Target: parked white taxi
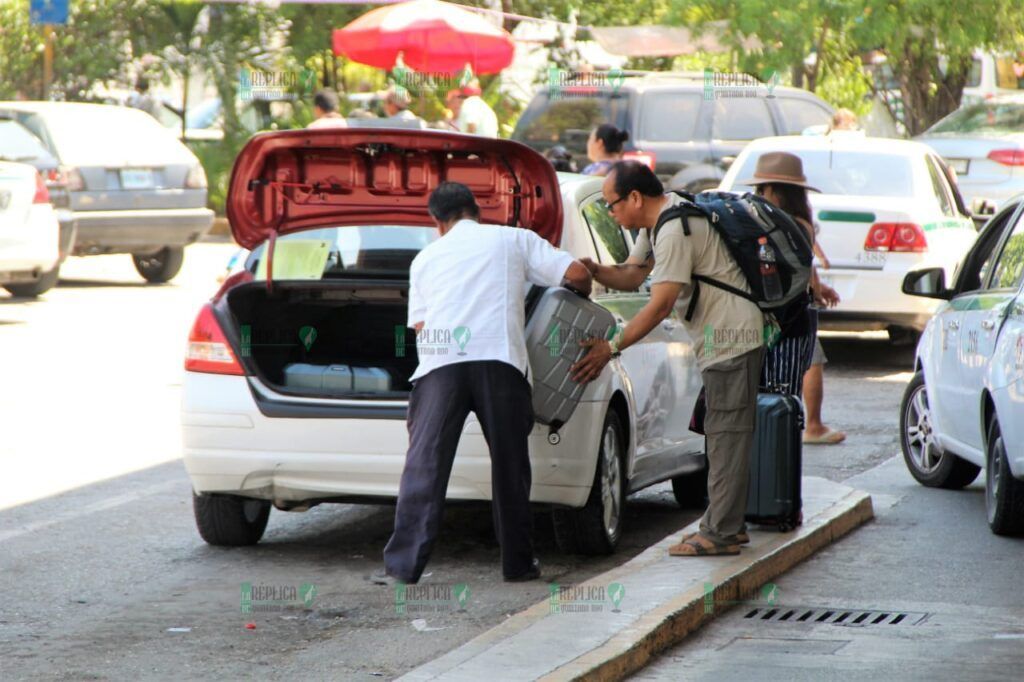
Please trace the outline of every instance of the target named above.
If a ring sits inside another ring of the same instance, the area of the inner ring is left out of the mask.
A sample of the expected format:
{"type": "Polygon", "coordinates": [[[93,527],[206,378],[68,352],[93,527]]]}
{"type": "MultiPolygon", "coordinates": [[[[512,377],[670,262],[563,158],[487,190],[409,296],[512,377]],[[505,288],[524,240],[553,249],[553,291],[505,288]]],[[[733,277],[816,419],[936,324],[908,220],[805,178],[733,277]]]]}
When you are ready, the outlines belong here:
{"type": "Polygon", "coordinates": [[[943,267],[949,280],[959,260],[976,239],[976,229],[942,161],[929,147],[916,142],[866,137],[858,133],[835,133],[825,136],[775,137],[756,140],[742,151],[720,185],[721,190],[742,191],[753,189],[735,183],[738,178],[751,177],[760,154],[783,150],[801,157],[808,183],[822,192],[809,194],[819,232],[817,237],[832,267],[818,270],[823,281],[837,290],[842,300],[838,307],[820,312],[820,327],[825,330],[850,331],[887,330],[893,340],[906,340],[924,328],[937,306],[936,302],[901,294],[901,282],[909,270],[926,267],[943,267]]]}
{"type": "Polygon", "coordinates": [[[949,287],[943,269],[928,269],[908,274],[903,289],[908,293],[944,301],[924,332],[918,346],[914,377],[906,390],[901,409],[901,443],[906,464],[915,478],[924,485],[949,488],[963,488],[976,478],[981,468],[985,468],[986,508],[991,529],[998,534],[1024,534],[1024,289],[1024,194],[1010,199],[981,232],[975,246],[970,250],[949,287]]]}
{"type": "Polygon", "coordinates": [[[56,284],[56,278],[48,279],[46,274],[54,272],[59,260],[59,223],[45,181],[35,167],[22,163],[0,161],[0,284],[16,296],[36,296],[56,284]]]}
{"type": "MultiPolygon", "coordinates": [[[[527,227],[576,256],[609,264],[627,258],[631,238],[610,217],[600,195],[601,178],[557,174],[540,154],[516,142],[429,131],[322,129],[259,134],[250,141],[236,160],[228,195],[228,217],[237,243],[252,251],[245,264],[201,310],[190,335],[183,387],[184,462],[193,485],[195,514],[200,534],[211,545],[255,544],[264,532],[270,508],[300,511],[322,502],[395,500],[408,444],[405,420],[410,377],[417,364],[417,348],[407,323],[408,269],[417,252],[437,235],[425,207],[431,190],[443,179],[467,183],[480,203],[483,222],[527,227]],[[364,369],[368,381],[344,394],[285,385],[284,367],[292,363],[364,369]]],[[[532,502],[552,506],[557,541],[566,552],[612,552],[620,536],[626,494],[671,478],[680,504],[703,504],[706,473],[703,439],[687,429],[700,382],[693,349],[679,320],[669,319],[615,361],[586,390],[578,409],[555,437],[539,424],[531,436],[532,502]]],[[[465,424],[447,493],[449,499],[489,501],[491,468],[487,446],[475,416],[465,424]]],[[[593,297],[624,323],[646,303],[646,292],[611,292],[596,288],[593,297]]]]}

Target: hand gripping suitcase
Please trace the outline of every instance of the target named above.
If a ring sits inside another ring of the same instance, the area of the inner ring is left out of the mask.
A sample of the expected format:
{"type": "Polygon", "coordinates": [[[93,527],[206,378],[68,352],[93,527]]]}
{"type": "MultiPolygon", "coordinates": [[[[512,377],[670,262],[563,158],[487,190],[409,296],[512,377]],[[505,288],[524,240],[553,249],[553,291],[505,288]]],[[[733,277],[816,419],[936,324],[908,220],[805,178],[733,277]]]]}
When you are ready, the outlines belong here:
{"type": "Polygon", "coordinates": [[[746,521],[757,524],[774,525],[782,532],[791,530],[802,522],[801,486],[803,410],[800,400],[793,395],[780,393],[759,393],[758,398],[754,440],[751,456],[746,521]]]}
{"type": "Polygon", "coordinates": [[[586,385],[577,383],[570,378],[569,370],[588,350],[579,343],[588,338],[607,338],[615,326],[615,319],[609,311],[579,294],[561,287],[542,288],[534,286],[527,298],[527,320],[525,337],[532,379],[533,409],[536,421],[551,427],[549,439],[553,444],[558,442],[558,431],[572,416],[586,385]]]}

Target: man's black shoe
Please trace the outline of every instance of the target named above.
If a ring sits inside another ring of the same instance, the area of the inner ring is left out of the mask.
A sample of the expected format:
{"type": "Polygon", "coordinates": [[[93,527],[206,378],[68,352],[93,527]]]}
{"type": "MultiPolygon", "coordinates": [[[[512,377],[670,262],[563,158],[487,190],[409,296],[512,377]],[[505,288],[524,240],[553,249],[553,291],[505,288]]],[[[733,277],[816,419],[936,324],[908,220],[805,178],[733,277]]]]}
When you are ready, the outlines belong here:
{"type": "Polygon", "coordinates": [[[503,581],[513,583],[537,580],[541,577],[540,563],[538,559],[534,558],[531,568],[523,573],[516,576],[505,576],[503,581]]]}

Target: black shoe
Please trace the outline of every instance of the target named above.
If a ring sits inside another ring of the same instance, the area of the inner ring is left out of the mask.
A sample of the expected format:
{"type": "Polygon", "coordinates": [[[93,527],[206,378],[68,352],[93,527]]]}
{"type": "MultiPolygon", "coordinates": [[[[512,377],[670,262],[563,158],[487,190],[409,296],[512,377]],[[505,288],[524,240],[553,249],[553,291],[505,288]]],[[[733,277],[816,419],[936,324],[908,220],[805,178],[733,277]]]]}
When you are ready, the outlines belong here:
{"type": "Polygon", "coordinates": [[[540,563],[538,559],[534,558],[531,567],[523,573],[516,576],[505,576],[503,581],[513,583],[524,582],[538,580],[541,576],[540,563]]]}
{"type": "Polygon", "coordinates": [[[369,579],[372,583],[378,585],[392,587],[399,584],[404,584],[405,581],[403,581],[388,574],[385,569],[379,569],[369,576],[369,579]]]}

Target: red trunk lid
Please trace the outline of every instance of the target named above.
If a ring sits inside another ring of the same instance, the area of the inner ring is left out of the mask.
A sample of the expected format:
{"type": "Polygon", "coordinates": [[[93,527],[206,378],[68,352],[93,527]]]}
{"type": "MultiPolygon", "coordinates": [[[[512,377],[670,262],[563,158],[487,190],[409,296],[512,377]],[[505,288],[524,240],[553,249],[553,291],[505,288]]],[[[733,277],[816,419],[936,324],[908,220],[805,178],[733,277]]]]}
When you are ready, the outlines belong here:
{"type": "Polygon", "coordinates": [[[254,136],[239,153],[234,165],[225,209],[236,242],[250,250],[276,233],[280,235],[316,228],[355,225],[392,224],[434,226],[426,207],[431,191],[443,180],[463,183],[472,190],[481,209],[481,222],[519,226],[531,229],[554,245],[559,245],[563,214],[557,176],[551,164],[535,151],[517,142],[435,131],[371,129],[322,129],[268,132],[254,136]]]}

